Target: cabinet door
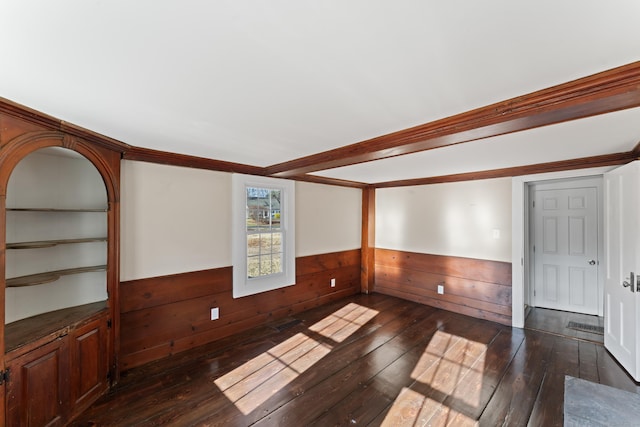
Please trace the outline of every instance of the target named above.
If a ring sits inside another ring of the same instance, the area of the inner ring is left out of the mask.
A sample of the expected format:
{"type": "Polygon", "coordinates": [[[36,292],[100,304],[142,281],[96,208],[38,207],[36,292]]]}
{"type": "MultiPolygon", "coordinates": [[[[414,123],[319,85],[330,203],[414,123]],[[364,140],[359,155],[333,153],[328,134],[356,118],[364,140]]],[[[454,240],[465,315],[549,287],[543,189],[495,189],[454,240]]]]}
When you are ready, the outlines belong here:
{"type": "Polygon", "coordinates": [[[71,335],[71,367],[72,371],[71,382],[71,392],[72,412],[76,415],[85,409],[107,390],[109,386],[108,376],[108,339],[107,316],[105,315],[74,330],[71,335]]]}
{"type": "Polygon", "coordinates": [[[68,417],[69,375],[68,341],[67,337],[62,337],[13,360],[6,364],[10,374],[6,392],[7,426],[61,426],[68,417]]]}

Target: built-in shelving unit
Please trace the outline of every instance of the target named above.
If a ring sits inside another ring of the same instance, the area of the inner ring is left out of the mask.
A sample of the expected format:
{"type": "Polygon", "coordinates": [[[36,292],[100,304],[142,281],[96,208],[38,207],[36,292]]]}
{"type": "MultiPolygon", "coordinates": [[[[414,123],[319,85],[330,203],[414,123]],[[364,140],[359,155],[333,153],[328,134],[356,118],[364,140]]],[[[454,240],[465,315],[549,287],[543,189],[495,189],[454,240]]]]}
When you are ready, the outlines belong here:
{"type": "Polygon", "coordinates": [[[0,98],[0,230],[0,266],[4,272],[0,289],[0,327],[0,365],[6,374],[0,387],[0,425],[9,427],[27,425],[67,425],[118,380],[119,323],[119,214],[120,162],[127,145],[12,103],[0,98]]]}
{"type": "Polygon", "coordinates": [[[5,275],[6,298],[5,319],[7,324],[47,313],[106,300],[108,296],[106,273],[108,269],[108,201],[103,179],[93,164],[86,158],[73,151],[52,147],[35,151],[24,157],[16,166],[11,175],[7,189],[6,214],[5,275]]]}

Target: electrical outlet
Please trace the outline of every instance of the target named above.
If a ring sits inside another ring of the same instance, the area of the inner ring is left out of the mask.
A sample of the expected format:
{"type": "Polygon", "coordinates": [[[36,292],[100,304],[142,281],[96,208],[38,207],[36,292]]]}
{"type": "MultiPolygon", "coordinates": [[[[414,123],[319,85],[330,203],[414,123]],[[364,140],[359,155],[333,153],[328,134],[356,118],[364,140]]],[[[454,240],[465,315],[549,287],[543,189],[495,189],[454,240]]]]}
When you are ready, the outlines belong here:
{"type": "Polygon", "coordinates": [[[215,320],[219,319],[219,308],[215,307],[217,308],[211,308],[210,313],[211,320],[215,320]]]}
{"type": "Polygon", "coordinates": [[[336,279],[334,278],[332,278],[330,283],[331,285],[331,287],[335,287],[336,285],[336,279]]]}
{"type": "Polygon", "coordinates": [[[437,293],[440,294],[444,294],[444,285],[442,284],[443,285],[438,285],[437,288],[437,293]]]}

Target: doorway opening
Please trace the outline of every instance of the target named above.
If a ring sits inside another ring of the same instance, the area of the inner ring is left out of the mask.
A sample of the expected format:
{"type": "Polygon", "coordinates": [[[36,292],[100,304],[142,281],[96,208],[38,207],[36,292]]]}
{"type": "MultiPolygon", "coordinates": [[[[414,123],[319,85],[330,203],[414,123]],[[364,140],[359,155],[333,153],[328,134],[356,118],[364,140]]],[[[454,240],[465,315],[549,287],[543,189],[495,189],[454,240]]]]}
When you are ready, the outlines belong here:
{"type": "Polygon", "coordinates": [[[603,343],[604,278],[600,264],[603,252],[603,230],[602,177],[565,179],[528,182],[528,275],[529,290],[525,298],[526,310],[525,328],[603,343]]]}
{"type": "MultiPolygon", "coordinates": [[[[533,253],[534,239],[531,233],[531,213],[529,208],[533,203],[531,187],[561,183],[576,183],[577,188],[594,182],[600,182],[597,218],[602,222],[602,175],[611,167],[569,171],[514,177],[512,183],[512,270],[513,276],[512,303],[512,326],[525,329],[525,318],[527,322],[526,327],[561,335],[599,342],[603,342],[600,334],[577,329],[569,328],[569,322],[573,322],[571,326],[582,324],[601,326],[603,311],[604,260],[597,258],[602,256],[602,224],[599,225],[598,249],[596,259],[598,311],[594,314],[583,314],[566,311],[566,307],[537,307],[534,298],[535,285],[534,280],[535,270],[533,253]]],[[[573,285],[582,284],[582,272],[587,273],[587,266],[579,267],[573,270],[573,285]]],[[[548,268],[548,284],[554,285],[551,279],[557,276],[548,268]]],[[[573,221],[574,228],[581,228],[583,221],[573,221]]],[[[587,258],[587,265],[593,259],[587,258]]],[[[540,269],[537,274],[545,274],[540,269]]]]}

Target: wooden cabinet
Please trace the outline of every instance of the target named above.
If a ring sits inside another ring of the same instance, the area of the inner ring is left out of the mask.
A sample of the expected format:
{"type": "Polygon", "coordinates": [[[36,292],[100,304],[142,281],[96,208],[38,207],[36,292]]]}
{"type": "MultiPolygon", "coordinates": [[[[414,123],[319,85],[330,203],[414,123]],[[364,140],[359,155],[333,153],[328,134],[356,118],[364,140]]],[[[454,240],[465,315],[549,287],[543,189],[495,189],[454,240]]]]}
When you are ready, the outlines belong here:
{"type": "Polygon", "coordinates": [[[65,425],[103,394],[118,380],[119,320],[119,209],[120,161],[126,145],[15,104],[0,98],[0,283],[0,373],[0,425],[15,426],[65,425]]]}
{"type": "Polygon", "coordinates": [[[69,387],[69,365],[68,342],[67,337],[62,337],[10,361],[6,365],[9,375],[6,392],[7,408],[7,416],[6,423],[7,427],[16,426],[51,426],[62,425],[64,420],[68,418],[67,398],[69,387]]]}
{"type": "Polygon", "coordinates": [[[109,388],[109,381],[110,375],[107,356],[109,352],[108,345],[108,329],[109,321],[105,312],[105,315],[74,328],[69,337],[70,344],[71,382],[70,388],[72,409],[71,413],[72,417],[83,411],[109,388]]]}
{"type": "Polygon", "coordinates": [[[7,374],[6,387],[6,426],[47,426],[63,425],[84,410],[109,388],[108,344],[108,311],[104,309],[86,318],[87,312],[100,306],[94,305],[51,313],[23,321],[8,330],[8,337],[13,345],[20,345],[6,354],[5,366],[7,374]],[[45,328],[45,336],[32,341],[28,337],[34,327],[46,318],[52,325],[49,331],[45,328]]]}

